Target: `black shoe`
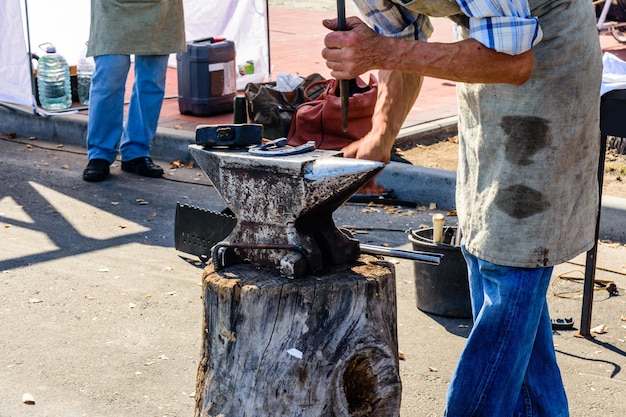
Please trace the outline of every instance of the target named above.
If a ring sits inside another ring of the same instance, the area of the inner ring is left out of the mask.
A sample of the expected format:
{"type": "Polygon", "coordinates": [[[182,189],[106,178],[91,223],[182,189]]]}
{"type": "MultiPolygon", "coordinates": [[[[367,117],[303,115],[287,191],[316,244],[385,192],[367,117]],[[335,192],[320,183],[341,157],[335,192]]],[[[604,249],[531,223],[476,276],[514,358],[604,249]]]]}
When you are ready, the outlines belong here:
{"type": "Polygon", "coordinates": [[[139,157],[126,162],[122,162],[121,169],[127,172],[132,172],[146,177],[157,178],[162,177],[163,173],[163,169],[154,163],[150,157],[139,157]]]}
{"type": "Polygon", "coordinates": [[[83,172],[83,180],[90,182],[99,182],[104,180],[109,177],[110,171],[110,164],[107,160],[95,158],[88,161],[88,165],[83,172]]]}
{"type": "Polygon", "coordinates": [[[551,319],[551,322],[552,330],[569,330],[573,329],[574,322],[574,318],[558,318],[554,319],[551,319]]]}

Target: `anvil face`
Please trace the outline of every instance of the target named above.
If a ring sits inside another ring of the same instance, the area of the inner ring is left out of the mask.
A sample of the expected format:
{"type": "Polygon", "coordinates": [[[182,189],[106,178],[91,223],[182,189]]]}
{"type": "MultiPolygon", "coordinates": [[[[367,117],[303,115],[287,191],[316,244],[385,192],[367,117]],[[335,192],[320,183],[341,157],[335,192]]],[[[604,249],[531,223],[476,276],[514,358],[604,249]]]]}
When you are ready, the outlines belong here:
{"type": "Polygon", "coordinates": [[[282,275],[293,278],[320,271],[330,266],[353,261],[360,255],[359,243],[337,229],[332,218],[332,213],[363,185],[385,166],[381,162],[342,158],[340,152],[317,150],[303,154],[284,156],[256,156],[241,150],[207,150],[197,145],[189,145],[190,152],[207,175],[238,220],[237,226],[225,240],[214,247],[214,260],[218,259],[220,263],[217,267],[248,261],[261,266],[279,269],[282,275]]]}

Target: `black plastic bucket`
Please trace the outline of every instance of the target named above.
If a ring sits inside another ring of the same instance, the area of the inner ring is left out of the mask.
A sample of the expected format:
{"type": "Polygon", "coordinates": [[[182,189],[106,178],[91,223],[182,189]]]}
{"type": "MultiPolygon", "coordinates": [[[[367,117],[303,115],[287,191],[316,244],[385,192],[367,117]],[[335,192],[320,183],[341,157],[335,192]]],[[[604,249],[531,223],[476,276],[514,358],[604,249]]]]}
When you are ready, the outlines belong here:
{"type": "Polygon", "coordinates": [[[436,244],[432,241],[433,229],[427,228],[410,231],[409,239],[412,243],[414,250],[419,251],[445,254],[439,266],[414,261],[414,274],[417,308],[424,312],[447,317],[460,318],[471,318],[471,308],[467,269],[467,265],[461,251],[460,246],[455,246],[453,242],[457,227],[444,227],[443,242],[436,244]]]}

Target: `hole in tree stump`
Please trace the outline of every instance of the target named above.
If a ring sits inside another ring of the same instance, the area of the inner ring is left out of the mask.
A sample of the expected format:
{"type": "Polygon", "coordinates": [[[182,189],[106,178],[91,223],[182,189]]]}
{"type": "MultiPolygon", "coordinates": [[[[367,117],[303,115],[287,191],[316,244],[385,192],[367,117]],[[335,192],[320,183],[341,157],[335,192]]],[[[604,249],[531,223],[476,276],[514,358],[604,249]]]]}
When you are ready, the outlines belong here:
{"type": "Polygon", "coordinates": [[[378,382],[370,363],[370,358],[364,355],[358,355],[350,360],[343,375],[343,386],[347,402],[350,415],[356,417],[369,415],[373,411],[374,407],[375,394],[378,390],[378,382]]]}

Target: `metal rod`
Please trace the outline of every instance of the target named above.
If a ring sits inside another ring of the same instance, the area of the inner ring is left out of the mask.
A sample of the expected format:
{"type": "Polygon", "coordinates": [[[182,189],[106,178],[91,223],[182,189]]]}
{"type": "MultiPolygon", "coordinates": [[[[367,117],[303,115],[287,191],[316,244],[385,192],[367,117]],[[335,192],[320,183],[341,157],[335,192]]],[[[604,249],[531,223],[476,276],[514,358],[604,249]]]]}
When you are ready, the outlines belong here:
{"type": "Polygon", "coordinates": [[[266,0],[265,5],[265,17],[266,33],[267,51],[268,69],[267,67],[268,73],[268,79],[271,80],[272,76],[271,55],[270,44],[270,32],[269,9],[269,0],[266,0]]]}
{"type": "MultiPolygon", "coordinates": [[[[348,129],[348,117],[349,95],[349,80],[340,80],[339,82],[340,94],[341,114],[343,131],[346,132],[348,129]]],[[[338,20],[337,29],[340,31],[346,31],[346,23],[345,0],[337,0],[337,4],[338,20]]]]}
{"type": "Polygon", "coordinates": [[[360,244],[360,248],[362,253],[387,256],[411,260],[434,265],[439,265],[444,255],[439,253],[422,252],[388,248],[380,246],[360,244]]]}
{"type": "Polygon", "coordinates": [[[338,25],[338,30],[341,31],[345,31],[346,29],[346,19],[345,4],[345,0],[337,0],[338,25]]]}
{"type": "Polygon", "coordinates": [[[612,1],[610,0],[605,0],[605,3],[603,7],[600,15],[597,22],[597,29],[599,30],[603,29],[604,24],[606,19],[606,17],[611,6],[612,1]]]}
{"type": "Polygon", "coordinates": [[[28,58],[30,71],[30,75],[32,94],[32,106],[33,114],[37,114],[37,104],[35,99],[36,95],[35,86],[35,79],[32,61],[33,57],[31,45],[30,28],[29,16],[28,7],[28,1],[24,0],[25,21],[26,25],[26,31],[28,50],[28,58]]]}
{"type": "Polygon", "coordinates": [[[580,329],[578,335],[585,338],[592,338],[591,331],[591,326],[592,308],[594,291],[597,256],[600,222],[602,191],[604,172],[604,164],[606,155],[607,139],[607,135],[602,133],[601,138],[599,162],[598,169],[599,197],[597,214],[595,232],[595,239],[594,246],[587,252],[585,266],[585,275],[583,289],[583,296],[580,329]]]}

